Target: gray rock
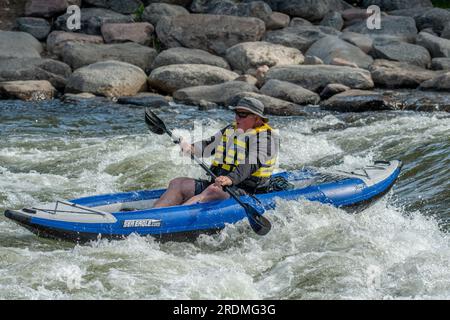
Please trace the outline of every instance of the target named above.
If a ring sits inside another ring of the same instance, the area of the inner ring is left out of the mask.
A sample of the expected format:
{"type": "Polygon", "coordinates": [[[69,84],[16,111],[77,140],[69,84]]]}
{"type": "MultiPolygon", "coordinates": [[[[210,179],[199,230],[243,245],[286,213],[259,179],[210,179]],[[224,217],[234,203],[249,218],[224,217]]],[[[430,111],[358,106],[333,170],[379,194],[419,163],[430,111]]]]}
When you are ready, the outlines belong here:
{"type": "Polygon", "coordinates": [[[200,49],[223,55],[229,47],[241,42],[256,41],[260,40],[265,31],[265,23],[260,19],[248,17],[224,16],[199,14],[195,15],[181,15],[173,17],[165,17],[160,20],[156,28],[157,35],[163,44],[170,48],[182,46],[184,47],[200,49]]]}
{"type": "Polygon", "coordinates": [[[219,105],[225,106],[233,97],[242,92],[258,92],[258,89],[254,85],[240,81],[229,81],[221,84],[200,86],[190,87],[178,90],[174,92],[173,97],[176,102],[194,105],[200,105],[203,101],[207,101],[219,105]]]}
{"type": "Polygon", "coordinates": [[[118,103],[121,104],[135,105],[148,107],[155,108],[163,106],[169,106],[168,100],[163,96],[157,94],[145,92],[141,92],[134,96],[130,96],[120,97],[117,100],[118,103]]]}
{"type": "MultiPolygon", "coordinates": [[[[131,23],[135,21],[131,15],[124,15],[107,9],[97,8],[81,8],[81,30],[77,30],[80,32],[93,35],[101,35],[101,25],[108,23],[131,23]]],[[[59,30],[70,32],[67,26],[67,21],[70,16],[69,14],[65,14],[58,17],[54,23],[54,27],[59,30]]]]}
{"type": "Polygon", "coordinates": [[[414,16],[418,29],[420,30],[431,27],[436,33],[440,34],[444,29],[450,20],[450,11],[445,9],[437,8],[432,8],[420,14],[414,16]]]}
{"type": "Polygon", "coordinates": [[[377,92],[362,90],[349,90],[333,96],[321,104],[321,108],[331,111],[346,112],[365,112],[369,111],[392,110],[396,109],[396,105],[390,98],[385,96],[381,93],[377,92]]]}
{"type": "Polygon", "coordinates": [[[417,44],[426,48],[431,54],[432,58],[443,57],[450,58],[450,40],[445,39],[429,34],[430,33],[421,32],[417,37],[416,42],[417,44]]]}
{"type": "Polygon", "coordinates": [[[329,36],[323,38],[319,40],[310,47],[306,54],[309,55],[318,57],[323,60],[325,64],[331,64],[335,58],[344,59],[350,61],[358,66],[358,67],[366,69],[372,64],[373,60],[372,58],[357,47],[335,36],[329,36]]]}
{"type": "Polygon", "coordinates": [[[140,45],[136,43],[102,44],[78,43],[68,43],[64,46],[61,54],[64,62],[70,65],[74,69],[75,69],[101,61],[112,60],[120,61],[132,64],[137,66],[144,70],[150,69],[154,59],[157,55],[157,51],[155,49],[140,45]]]}
{"type": "Polygon", "coordinates": [[[132,96],[142,91],[146,91],[147,87],[147,77],[143,70],[138,67],[127,63],[116,61],[102,61],[79,69],[74,72],[67,83],[66,92],[71,93],[79,93],[86,92],[108,97],[132,96]]]}
{"type": "Polygon", "coordinates": [[[310,21],[319,21],[323,19],[326,14],[330,11],[342,11],[352,6],[350,6],[342,1],[336,0],[323,0],[319,1],[307,0],[273,0],[268,2],[272,9],[273,10],[282,12],[289,15],[293,17],[300,17],[306,19],[310,21]]]}
{"type": "Polygon", "coordinates": [[[373,38],[376,38],[380,36],[388,36],[394,39],[402,41],[410,42],[414,42],[418,32],[416,26],[415,20],[411,17],[399,16],[386,16],[382,18],[381,25],[381,29],[372,29],[367,28],[367,21],[363,20],[348,27],[343,30],[345,32],[353,32],[367,35],[373,38]]]}
{"type": "Polygon", "coordinates": [[[407,43],[390,43],[392,44],[380,45],[375,44],[372,54],[373,57],[377,59],[382,59],[398,61],[405,62],[419,66],[425,68],[429,68],[431,61],[431,57],[428,50],[421,46],[407,43]]]}
{"type": "Polygon", "coordinates": [[[177,90],[189,87],[205,85],[211,85],[233,80],[237,78],[239,75],[229,70],[214,66],[198,64],[182,64],[180,65],[170,65],[157,68],[152,71],[149,77],[149,83],[151,87],[163,92],[170,94],[177,90]]]}
{"type": "Polygon", "coordinates": [[[329,11],[331,12],[327,13],[320,23],[320,25],[325,26],[331,27],[340,31],[344,26],[344,21],[342,16],[341,13],[334,11],[329,11]]]}
{"type": "Polygon", "coordinates": [[[221,57],[211,54],[206,51],[198,49],[192,49],[181,47],[176,47],[166,50],[162,51],[154,60],[152,65],[152,69],[168,65],[177,64],[204,64],[208,65],[215,66],[226,69],[231,69],[227,61],[221,57]]]}
{"type": "Polygon", "coordinates": [[[197,13],[204,13],[218,15],[227,15],[247,17],[253,17],[258,18],[264,21],[268,21],[273,12],[269,5],[263,1],[248,1],[238,2],[230,0],[194,0],[191,6],[191,11],[197,13]]]}
{"type": "Polygon", "coordinates": [[[446,73],[442,74],[424,82],[420,85],[420,89],[425,90],[450,91],[450,72],[446,73]]]}
{"type": "Polygon", "coordinates": [[[231,106],[236,106],[239,100],[244,97],[252,97],[257,99],[263,103],[265,107],[264,111],[267,115],[290,116],[294,115],[299,116],[305,116],[310,114],[310,110],[317,109],[312,107],[301,106],[297,104],[254,92],[242,92],[233,97],[227,104],[231,106]]]}
{"type": "Polygon", "coordinates": [[[121,0],[83,0],[84,3],[87,4],[98,7],[112,10],[113,11],[124,14],[130,14],[135,13],[140,6],[143,5],[143,2],[139,0],[125,0],[127,1],[121,0]]]}
{"type": "Polygon", "coordinates": [[[350,87],[340,84],[328,84],[322,91],[320,94],[320,98],[323,99],[328,99],[333,96],[335,95],[352,89],[350,87]]]}
{"type": "Polygon", "coordinates": [[[251,68],[257,68],[262,65],[266,65],[270,67],[277,65],[296,64],[301,64],[304,60],[302,53],[297,49],[262,41],[256,42],[246,42],[238,44],[230,48],[226,52],[226,58],[232,67],[237,70],[245,71],[251,68]]]}
{"type": "Polygon", "coordinates": [[[147,46],[151,43],[152,35],[154,28],[151,24],[146,22],[140,23],[117,23],[111,24],[107,23],[102,25],[101,30],[104,39],[106,43],[113,43],[134,42],[143,45],[147,46]]]}
{"type": "Polygon", "coordinates": [[[49,18],[54,16],[65,11],[69,5],[67,0],[27,0],[25,7],[25,15],[27,16],[40,17],[49,18]]]}
{"type": "Polygon", "coordinates": [[[34,37],[39,40],[44,40],[48,35],[50,31],[51,27],[49,23],[44,19],[42,18],[24,17],[16,19],[17,30],[21,31],[26,32],[30,34],[34,37]]]}
{"type": "Polygon", "coordinates": [[[356,68],[325,65],[293,65],[291,66],[279,66],[271,68],[266,75],[266,80],[274,79],[291,82],[299,85],[311,91],[319,92],[326,86],[331,83],[343,84],[351,88],[360,89],[369,89],[373,88],[374,84],[372,80],[371,75],[367,70],[356,68]]]}
{"type": "Polygon", "coordinates": [[[272,12],[272,14],[267,18],[264,21],[266,25],[266,30],[275,30],[284,28],[288,26],[290,22],[290,18],[288,15],[278,12],[272,12]]]}
{"type": "Polygon", "coordinates": [[[0,60],[4,59],[13,58],[40,58],[40,54],[43,50],[42,46],[38,40],[28,33],[23,32],[1,31],[0,29],[0,60]]]}
{"type": "Polygon", "coordinates": [[[306,65],[322,65],[324,64],[323,60],[318,57],[309,55],[306,55],[303,64],[306,65]]]}
{"type": "Polygon", "coordinates": [[[143,21],[146,21],[150,23],[154,26],[156,26],[160,19],[165,16],[169,17],[186,14],[189,14],[189,11],[185,8],[181,6],[164,3],[153,3],[148,6],[145,9],[142,17],[143,21]]]}
{"type": "Polygon", "coordinates": [[[62,62],[50,59],[32,58],[17,58],[15,59],[0,59],[0,81],[34,80],[48,80],[53,86],[59,90],[63,90],[72,72],[70,67],[66,64],[62,62]]]}
{"type": "Polygon", "coordinates": [[[416,88],[424,81],[431,79],[437,75],[436,71],[432,71],[413,65],[404,62],[400,62],[384,60],[375,60],[375,61],[370,68],[373,79],[376,85],[389,88],[416,88]]]}
{"type": "Polygon", "coordinates": [[[360,48],[363,52],[368,53],[373,49],[373,44],[374,42],[372,38],[366,35],[361,34],[352,32],[343,32],[340,38],[345,41],[349,42],[351,44],[360,48]]]}
{"type": "Polygon", "coordinates": [[[299,17],[295,17],[290,21],[289,26],[292,27],[310,26],[313,26],[313,24],[309,21],[305,19],[299,17]]]}
{"type": "Polygon", "coordinates": [[[292,102],[300,105],[313,104],[317,104],[320,100],[319,95],[298,85],[288,82],[272,79],[268,80],[260,90],[260,93],[269,96],[283,100],[292,102]]]}
{"type": "Polygon", "coordinates": [[[390,11],[402,9],[407,9],[415,7],[433,7],[431,0],[362,0],[362,7],[367,7],[371,5],[375,5],[379,6],[382,11],[390,11]]]}
{"type": "Polygon", "coordinates": [[[402,110],[408,110],[424,112],[450,112],[450,96],[447,92],[431,91],[407,90],[408,91],[400,90],[394,90],[384,94],[389,94],[389,97],[394,100],[398,108],[402,110]]]}
{"type": "Polygon", "coordinates": [[[193,0],[144,0],[144,2],[148,5],[154,3],[165,3],[169,4],[182,6],[185,7],[189,7],[191,4],[193,0]]]}
{"type": "Polygon", "coordinates": [[[450,41],[450,22],[448,23],[447,23],[442,32],[441,35],[442,38],[449,39],[450,41]]]}
{"type": "Polygon", "coordinates": [[[65,44],[69,42],[83,43],[102,44],[104,43],[102,36],[88,35],[79,33],[60,31],[52,31],[47,38],[47,50],[50,52],[59,56],[60,55],[65,44]]]}
{"type": "Polygon", "coordinates": [[[436,70],[450,70],[450,58],[434,58],[433,60],[432,58],[431,69],[436,70]]]}
{"type": "Polygon", "coordinates": [[[306,52],[313,43],[320,39],[329,35],[340,35],[340,32],[333,28],[321,26],[300,26],[298,27],[287,27],[279,30],[269,31],[265,34],[263,40],[269,42],[299,49],[302,53],[306,52]]]}
{"type": "Polygon", "coordinates": [[[45,80],[40,80],[36,81],[32,80],[26,81],[16,81],[0,82],[0,98],[7,99],[18,99],[27,101],[48,100],[53,99],[56,92],[55,88],[51,84],[51,83],[45,80]]]}

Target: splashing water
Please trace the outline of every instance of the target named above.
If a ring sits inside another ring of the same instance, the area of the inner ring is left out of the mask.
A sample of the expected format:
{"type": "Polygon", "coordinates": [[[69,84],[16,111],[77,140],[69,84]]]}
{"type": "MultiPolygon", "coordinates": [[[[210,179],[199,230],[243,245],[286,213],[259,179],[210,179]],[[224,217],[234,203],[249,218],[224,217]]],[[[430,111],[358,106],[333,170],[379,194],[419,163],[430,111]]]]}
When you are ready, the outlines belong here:
{"type": "MultiPolygon", "coordinates": [[[[450,117],[446,114],[430,114],[385,112],[342,115],[329,113],[308,117],[272,117],[271,124],[280,130],[282,141],[280,160],[281,169],[299,168],[305,165],[328,169],[347,169],[365,165],[376,159],[401,159],[404,163],[402,174],[391,192],[376,204],[358,215],[350,215],[337,208],[313,202],[279,200],[277,209],[269,212],[274,229],[264,237],[255,236],[245,221],[227,227],[217,235],[201,235],[195,242],[157,242],[152,238],[133,235],[122,241],[99,240],[82,246],[40,238],[0,216],[0,299],[347,299],[450,299],[449,273],[450,249],[446,221],[450,216],[450,117]]],[[[15,208],[94,194],[164,187],[170,179],[180,175],[196,177],[204,174],[196,165],[178,162],[174,171],[172,144],[166,136],[150,135],[145,127],[142,108],[101,104],[68,105],[57,101],[36,104],[11,101],[0,104],[0,210],[15,208]]],[[[202,112],[186,106],[172,106],[156,111],[179,134],[188,135],[194,120],[202,120],[208,135],[232,120],[232,113],[225,110],[202,112]]]]}

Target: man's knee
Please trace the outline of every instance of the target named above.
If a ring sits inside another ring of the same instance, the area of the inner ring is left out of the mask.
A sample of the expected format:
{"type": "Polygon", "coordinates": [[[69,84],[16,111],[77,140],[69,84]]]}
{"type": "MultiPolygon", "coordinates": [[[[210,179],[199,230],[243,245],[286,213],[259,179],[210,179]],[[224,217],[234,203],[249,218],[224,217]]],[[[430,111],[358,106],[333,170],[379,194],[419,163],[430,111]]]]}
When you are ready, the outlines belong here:
{"type": "Polygon", "coordinates": [[[203,191],[203,195],[206,197],[211,198],[220,198],[222,197],[224,192],[222,188],[213,184],[209,186],[203,191]]]}
{"type": "Polygon", "coordinates": [[[169,188],[174,189],[180,189],[184,183],[188,180],[188,178],[178,177],[180,178],[175,178],[170,181],[169,184],[169,188]]]}

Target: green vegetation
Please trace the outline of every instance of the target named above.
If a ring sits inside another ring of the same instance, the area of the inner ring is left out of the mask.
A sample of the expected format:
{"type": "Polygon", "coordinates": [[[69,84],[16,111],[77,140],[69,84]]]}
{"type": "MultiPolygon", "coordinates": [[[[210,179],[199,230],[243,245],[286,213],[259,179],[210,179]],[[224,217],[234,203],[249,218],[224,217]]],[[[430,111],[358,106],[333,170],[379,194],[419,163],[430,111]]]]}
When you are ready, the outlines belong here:
{"type": "Polygon", "coordinates": [[[450,1],[448,0],[432,0],[432,2],[435,7],[446,8],[450,8],[450,1]]]}
{"type": "Polygon", "coordinates": [[[133,14],[134,16],[134,21],[136,22],[140,22],[142,21],[142,17],[145,10],[145,8],[144,4],[141,4],[136,10],[133,14]]]}

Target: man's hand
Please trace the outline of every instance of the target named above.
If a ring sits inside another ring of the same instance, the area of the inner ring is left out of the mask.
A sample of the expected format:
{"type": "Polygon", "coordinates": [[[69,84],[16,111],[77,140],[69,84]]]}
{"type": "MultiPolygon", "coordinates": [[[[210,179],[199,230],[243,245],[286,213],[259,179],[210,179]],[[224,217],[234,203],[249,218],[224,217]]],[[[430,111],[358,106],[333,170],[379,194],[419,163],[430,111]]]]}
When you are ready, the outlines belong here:
{"type": "Polygon", "coordinates": [[[193,152],[193,147],[188,141],[181,137],[180,144],[181,151],[183,155],[190,156],[193,152]]]}
{"type": "Polygon", "coordinates": [[[225,176],[220,176],[215,179],[215,185],[223,187],[227,186],[231,186],[233,184],[231,179],[229,177],[225,176]]]}

